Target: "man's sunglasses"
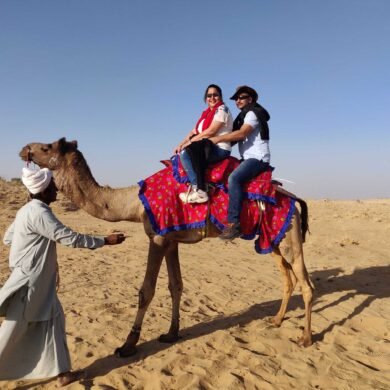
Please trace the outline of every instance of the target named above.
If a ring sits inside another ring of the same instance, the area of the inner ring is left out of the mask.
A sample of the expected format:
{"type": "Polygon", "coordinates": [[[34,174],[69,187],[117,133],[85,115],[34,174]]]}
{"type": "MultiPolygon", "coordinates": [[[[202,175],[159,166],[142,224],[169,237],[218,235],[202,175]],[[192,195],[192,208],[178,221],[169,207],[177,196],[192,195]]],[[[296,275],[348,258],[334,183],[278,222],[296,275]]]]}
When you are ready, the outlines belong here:
{"type": "Polygon", "coordinates": [[[249,98],[251,96],[247,95],[241,95],[243,96],[239,96],[235,98],[236,102],[238,100],[244,100],[249,98]]]}

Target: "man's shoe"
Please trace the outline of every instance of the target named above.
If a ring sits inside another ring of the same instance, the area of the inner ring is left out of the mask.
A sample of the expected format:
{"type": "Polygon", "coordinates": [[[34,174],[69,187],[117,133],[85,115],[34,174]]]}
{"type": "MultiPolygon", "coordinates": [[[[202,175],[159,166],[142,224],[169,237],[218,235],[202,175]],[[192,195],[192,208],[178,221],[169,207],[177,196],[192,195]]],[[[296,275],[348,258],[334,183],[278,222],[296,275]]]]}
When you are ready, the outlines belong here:
{"type": "Polygon", "coordinates": [[[219,238],[225,240],[229,240],[231,241],[241,236],[241,230],[240,223],[230,223],[223,231],[219,236],[219,238]]]}
{"type": "Polygon", "coordinates": [[[198,189],[199,190],[192,190],[191,192],[181,193],[180,192],[179,196],[183,203],[204,203],[208,201],[208,196],[206,192],[198,189]]]}

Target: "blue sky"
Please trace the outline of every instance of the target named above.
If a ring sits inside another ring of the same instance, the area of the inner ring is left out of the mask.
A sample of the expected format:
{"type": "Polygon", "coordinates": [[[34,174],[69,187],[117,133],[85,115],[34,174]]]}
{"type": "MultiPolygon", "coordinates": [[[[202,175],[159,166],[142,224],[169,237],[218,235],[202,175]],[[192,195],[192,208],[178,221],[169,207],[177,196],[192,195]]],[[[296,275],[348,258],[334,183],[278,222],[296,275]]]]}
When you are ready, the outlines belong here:
{"type": "Polygon", "coordinates": [[[228,99],[238,85],[247,84],[259,91],[260,103],[270,111],[271,151],[275,177],[293,181],[286,188],[306,198],[357,199],[390,197],[390,1],[386,0],[311,0],[172,1],[120,0],[42,0],[38,1],[0,0],[0,127],[2,150],[0,157],[0,176],[7,179],[19,177],[22,165],[17,152],[28,142],[51,142],[63,136],[70,140],[76,139],[98,182],[116,187],[131,185],[162,168],[159,160],[169,158],[174,147],[192,127],[205,107],[202,98],[206,86],[214,82],[222,87],[225,99],[235,116],[238,112],[234,103],[228,99]]]}

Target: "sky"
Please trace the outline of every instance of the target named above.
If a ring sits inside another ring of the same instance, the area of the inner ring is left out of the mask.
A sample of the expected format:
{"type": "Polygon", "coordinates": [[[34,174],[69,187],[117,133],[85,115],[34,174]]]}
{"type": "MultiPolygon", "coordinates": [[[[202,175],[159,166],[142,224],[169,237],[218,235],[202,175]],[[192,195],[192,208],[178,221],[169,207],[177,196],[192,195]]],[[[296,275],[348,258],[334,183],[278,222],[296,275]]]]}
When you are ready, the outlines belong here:
{"type": "Polygon", "coordinates": [[[0,156],[0,177],[8,179],[19,177],[24,164],[17,154],[29,142],[49,143],[62,137],[77,141],[97,181],[102,185],[121,187],[132,185],[163,168],[159,161],[171,157],[174,148],[193,127],[204,108],[203,96],[206,86],[214,82],[222,88],[225,101],[235,117],[239,112],[230,98],[238,85],[250,85],[258,91],[260,103],[270,112],[271,162],[275,168],[273,177],[284,180],[285,188],[306,199],[349,199],[390,198],[390,1],[386,0],[242,0],[238,1],[136,0],[29,0],[0,0],[0,129],[2,152],[0,156]]]}

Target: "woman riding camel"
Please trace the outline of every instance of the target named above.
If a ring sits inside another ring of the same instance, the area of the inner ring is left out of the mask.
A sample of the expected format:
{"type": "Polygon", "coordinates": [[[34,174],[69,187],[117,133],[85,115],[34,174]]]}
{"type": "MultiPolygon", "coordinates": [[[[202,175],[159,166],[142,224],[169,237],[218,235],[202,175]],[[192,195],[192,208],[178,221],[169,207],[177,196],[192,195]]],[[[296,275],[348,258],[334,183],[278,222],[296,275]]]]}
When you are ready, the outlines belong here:
{"type": "Polygon", "coordinates": [[[208,107],[201,115],[194,128],[188,134],[182,142],[175,148],[174,153],[179,153],[182,165],[187,174],[190,184],[188,192],[179,194],[181,200],[185,203],[203,203],[208,201],[208,197],[205,186],[204,179],[204,172],[207,165],[218,162],[230,156],[231,150],[231,143],[223,141],[216,143],[205,141],[212,137],[226,134],[231,132],[233,127],[233,119],[229,109],[223,102],[222,91],[220,87],[214,84],[210,84],[206,89],[204,96],[204,100],[208,107]],[[195,159],[197,162],[195,167],[195,159]]]}

